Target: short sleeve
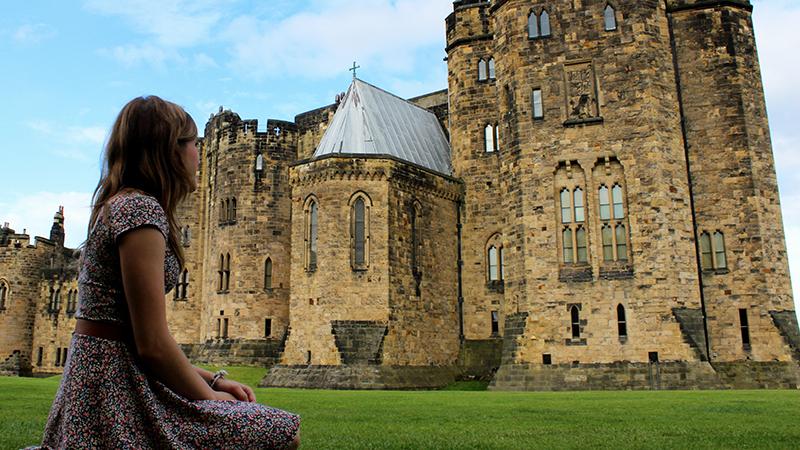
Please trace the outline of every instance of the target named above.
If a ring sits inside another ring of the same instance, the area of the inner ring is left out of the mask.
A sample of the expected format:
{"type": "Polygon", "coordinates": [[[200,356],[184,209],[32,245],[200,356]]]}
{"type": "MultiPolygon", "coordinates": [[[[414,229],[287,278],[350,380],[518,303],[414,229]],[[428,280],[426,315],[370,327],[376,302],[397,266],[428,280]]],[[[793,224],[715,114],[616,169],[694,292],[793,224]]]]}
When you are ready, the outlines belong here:
{"type": "Polygon", "coordinates": [[[110,229],[113,236],[114,242],[118,242],[119,238],[128,231],[143,227],[154,227],[161,231],[165,238],[168,239],[169,229],[167,218],[163,209],[155,198],[137,193],[137,194],[119,196],[110,202],[108,206],[109,210],[108,223],[110,229]]]}

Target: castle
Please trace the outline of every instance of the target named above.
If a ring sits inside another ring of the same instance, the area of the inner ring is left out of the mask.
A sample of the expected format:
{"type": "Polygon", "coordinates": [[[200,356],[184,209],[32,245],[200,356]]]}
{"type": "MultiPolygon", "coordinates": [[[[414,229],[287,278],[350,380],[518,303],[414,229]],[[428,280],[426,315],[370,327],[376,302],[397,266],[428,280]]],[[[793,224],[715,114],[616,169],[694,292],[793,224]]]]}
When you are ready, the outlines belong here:
{"type": "MultiPolygon", "coordinates": [[[[352,388],[434,388],[463,376],[491,379],[491,388],[528,390],[797,387],[800,383],[800,334],[793,305],[773,157],[751,17],[752,5],[746,0],[460,0],[446,21],[448,89],[406,101],[356,78],[338,103],[296,116],[293,122],[268,120],[266,129],[223,108],[206,123],[197,191],[179,209],[187,263],[178,287],[165,298],[172,332],[193,361],[270,366],[263,386],[352,388]]],[[[77,292],[75,255],[63,246],[63,213],[58,212],[50,239],[36,238],[36,246],[6,226],[0,234],[0,370],[21,373],[56,373],[66,358],[77,292]]]]}

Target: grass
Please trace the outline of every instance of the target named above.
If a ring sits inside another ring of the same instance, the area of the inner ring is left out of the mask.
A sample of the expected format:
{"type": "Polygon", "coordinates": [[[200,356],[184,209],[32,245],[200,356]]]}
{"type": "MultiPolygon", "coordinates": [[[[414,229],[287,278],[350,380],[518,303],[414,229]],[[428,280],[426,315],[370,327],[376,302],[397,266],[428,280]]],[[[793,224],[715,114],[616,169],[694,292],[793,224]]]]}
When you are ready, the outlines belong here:
{"type": "MultiPolygon", "coordinates": [[[[800,436],[797,420],[800,414],[800,391],[694,391],[525,393],[485,391],[485,383],[463,382],[439,391],[355,391],[256,389],[259,402],[298,413],[302,416],[302,440],[304,448],[377,448],[407,449],[432,448],[708,448],[797,448],[800,436]]],[[[58,377],[38,379],[0,377],[0,448],[18,448],[38,442],[59,381],[58,377]]],[[[263,369],[230,368],[231,377],[253,384],[263,376],[263,369]]]]}

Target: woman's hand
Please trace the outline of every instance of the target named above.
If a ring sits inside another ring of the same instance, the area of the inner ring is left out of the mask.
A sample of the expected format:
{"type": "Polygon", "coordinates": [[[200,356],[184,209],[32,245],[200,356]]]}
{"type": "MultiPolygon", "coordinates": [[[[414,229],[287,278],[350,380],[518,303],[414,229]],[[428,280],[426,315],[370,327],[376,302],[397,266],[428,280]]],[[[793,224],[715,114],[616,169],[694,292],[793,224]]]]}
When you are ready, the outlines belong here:
{"type": "Polygon", "coordinates": [[[230,394],[226,392],[215,391],[214,394],[215,397],[214,400],[221,401],[238,401],[235,397],[230,394]]]}
{"type": "Polygon", "coordinates": [[[228,394],[234,400],[249,402],[255,402],[255,396],[252,389],[248,386],[233,380],[222,378],[215,383],[214,388],[220,394],[228,394]]]}

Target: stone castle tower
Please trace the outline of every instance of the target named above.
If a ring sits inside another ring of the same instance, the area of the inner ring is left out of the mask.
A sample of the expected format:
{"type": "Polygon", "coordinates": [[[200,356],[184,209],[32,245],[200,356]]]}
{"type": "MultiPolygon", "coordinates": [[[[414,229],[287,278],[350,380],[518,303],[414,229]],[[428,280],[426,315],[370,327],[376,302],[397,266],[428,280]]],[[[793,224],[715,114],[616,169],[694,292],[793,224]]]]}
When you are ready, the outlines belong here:
{"type": "Polygon", "coordinates": [[[627,1],[581,0],[543,2],[504,0],[456,2],[447,23],[451,141],[455,173],[466,185],[464,224],[465,260],[465,310],[467,338],[484,338],[492,312],[504,319],[503,361],[493,383],[497,388],[584,388],[613,375],[625,387],[637,387],[635,371],[664,385],[692,387],[702,379],[727,376],[749,361],[760,361],[747,370],[783,373],[787,379],[796,379],[797,335],[766,114],[750,14],[752,8],[748,1],[627,1]],[[500,276],[486,283],[485,248],[502,248],[500,276]],[[652,363],[661,362],[654,376],[652,363]]]}
{"type": "MultiPolygon", "coordinates": [[[[228,364],[254,364],[271,367],[264,385],[345,388],[430,388],[463,376],[490,379],[492,389],[630,389],[799,386],[800,336],[792,300],[772,151],[748,0],[637,0],[461,0],[446,20],[448,89],[405,101],[356,78],[338,103],[298,115],[293,122],[267,120],[266,130],[222,107],[206,124],[197,192],[180,208],[187,264],[178,289],[166,297],[169,322],[176,337],[192,360],[228,364]]],[[[63,212],[58,213],[50,240],[41,239],[28,256],[14,254],[11,245],[0,246],[0,289],[7,285],[9,313],[0,312],[0,325],[14,322],[14,337],[0,341],[0,356],[22,371],[54,372],[65,357],[71,324],[52,306],[56,284],[78,289],[67,257],[56,272],[37,272],[63,244],[63,212]]]]}

